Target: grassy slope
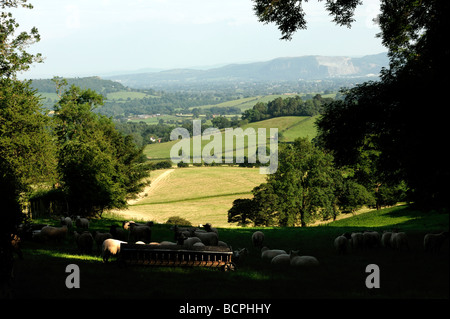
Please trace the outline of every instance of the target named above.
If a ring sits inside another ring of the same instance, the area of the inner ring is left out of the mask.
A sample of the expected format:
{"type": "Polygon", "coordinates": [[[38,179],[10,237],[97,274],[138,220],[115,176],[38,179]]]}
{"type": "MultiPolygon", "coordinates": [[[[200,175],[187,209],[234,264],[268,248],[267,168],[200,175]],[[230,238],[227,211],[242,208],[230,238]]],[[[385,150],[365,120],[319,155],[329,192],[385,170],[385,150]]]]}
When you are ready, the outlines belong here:
{"type": "MultiPolygon", "coordinates": [[[[265,244],[273,248],[300,250],[302,254],[316,256],[322,264],[316,269],[304,269],[278,268],[261,262],[259,252],[251,246],[251,235],[257,228],[219,228],[220,238],[236,248],[247,247],[251,251],[245,263],[232,273],[223,273],[213,269],[198,268],[138,267],[119,268],[115,263],[104,265],[96,255],[79,255],[72,238],[61,244],[42,244],[25,241],[24,246],[24,260],[16,261],[15,278],[15,298],[71,298],[170,299],[169,306],[174,306],[173,301],[189,298],[234,300],[243,299],[247,300],[294,299],[345,299],[349,298],[378,299],[408,299],[449,298],[449,250],[447,242],[439,255],[426,254],[422,248],[422,239],[425,233],[448,229],[448,214],[429,213],[424,214],[404,206],[374,211],[332,223],[326,226],[303,228],[264,228],[265,244]],[[408,233],[411,250],[398,252],[380,248],[370,251],[352,252],[344,256],[337,255],[333,246],[334,237],[344,232],[371,228],[380,231],[396,227],[408,233]],[[64,283],[66,278],[65,267],[73,262],[80,267],[81,288],[68,290],[64,283]],[[368,264],[377,264],[380,268],[381,289],[368,289],[365,285],[366,274],[365,269],[368,264]]],[[[173,235],[168,225],[154,225],[153,236],[154,241],[171,240],[173,235]]],[[[118,220],[105,219],[92,221],[91,230],[103,230],[113,223],[120,224],[118,220]]]]}

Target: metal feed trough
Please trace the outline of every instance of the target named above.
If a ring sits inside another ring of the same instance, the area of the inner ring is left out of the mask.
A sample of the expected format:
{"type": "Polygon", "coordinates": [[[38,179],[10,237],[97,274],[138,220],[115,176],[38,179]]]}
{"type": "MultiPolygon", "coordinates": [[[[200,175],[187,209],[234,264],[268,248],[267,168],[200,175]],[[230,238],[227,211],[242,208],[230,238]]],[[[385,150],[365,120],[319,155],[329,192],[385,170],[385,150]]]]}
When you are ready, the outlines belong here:
{"type": "Polygon", "coordinates": [[[226,247],[215,246],[193,247],[189,249],[180,245],[155,245],[133,244],[121,244],[119,258],[119,262],[125,265],[165,266],[196,266],[220,268],[225,271],[234,270],[235,266],[232,260],[232,251],[226,247]]]}

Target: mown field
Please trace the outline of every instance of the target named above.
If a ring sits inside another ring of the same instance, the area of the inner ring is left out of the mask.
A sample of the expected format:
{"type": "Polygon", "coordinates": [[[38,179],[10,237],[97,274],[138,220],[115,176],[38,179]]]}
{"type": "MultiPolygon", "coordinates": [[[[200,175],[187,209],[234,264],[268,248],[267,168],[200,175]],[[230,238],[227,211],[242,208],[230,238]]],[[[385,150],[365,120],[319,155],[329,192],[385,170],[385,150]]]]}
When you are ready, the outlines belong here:
{"type": "MultiPolygon", "coordinates": [[[[448,213],[417,211],[405,205],[392,208],[369,212],[331,223],[325,226],[298,228],[219,228],[219,237],[235,249],[247,247],[250,253],[245,261],[233,272],[222,272],[216,269],[130,266],[122,269],[115,261],[103,265],[96,249],[91,255],[83,255],[78,252],[72,236],[59,244],[23,241],[24,259],[15,262],[14,299],[145,299],[147,307],[159,307],[158,300],[165,300],[166,311],[176,312],[181,301],[202,304],[219,300],[226,302],[265,302],[286,300],[300,309],[310,309],[312,300],[322,300],[326,303],[333,300],[348,299],[382,300],[399,299],[405,300],[449,299],[449,246],[447,241],[438,254],[425,253],[422,246],[423,236],[428,232],[437,232],[448,229],[448,213]],[[389,230],[395,227],[408,234],[410,250],[397,251],[380,247],[374,249],[338,255],[333,246],[333,239],[341,233],[369,229],[378,231],[389,230]],[[265,245],[272,248],[300,250],[301,254],[315,256],[321,265],[312,269],[293,269],[288,266],[276,267],[261,261],[259,250],[251,246],[251,235],[256,229],[265,232],[265,245]],[[380,288],[367,289],[365,282],[368,275],[365,270],[368,264],[377,264],[380,270],[380,288]],[[80,288],[67,289],[65,283],[68,274],[65,270],[68,264],[77,264],[80,270],[80,288]]],[[[153,226],[152,241],[173,240],[173,233],[167,224],[157,224],[153,226]]],[[[111,224],[121,225],[121,220],[115,216],[91,221],[90,231],[107,229],[111,224]]],[[[35,222],[58,224],[57,220],[36,220],[35,222]]],[[[347,309],[339,308],[335,311],[349,313],[347,309]]]]}
{"type": "Polygon", "coordinates": [[[209,222],[216,226],[225,227],[232,226],[227,223],[227,212],[232,206],[233,201],[237,198],[248,198],[252,196],[251,190],[265,181],[265,175],[259,173],[259,168],[247,168],[219,166],[211,167],[191,167],[152,171],[150,178],[152,182],[149,188],[141,194],[140,199],[132,202],[128,209],[114,212],[130,219],[144,219],[162,223],[166,222],[170,216],[179,216],[185,218],[194,225],[203,224],[209,222]]]}

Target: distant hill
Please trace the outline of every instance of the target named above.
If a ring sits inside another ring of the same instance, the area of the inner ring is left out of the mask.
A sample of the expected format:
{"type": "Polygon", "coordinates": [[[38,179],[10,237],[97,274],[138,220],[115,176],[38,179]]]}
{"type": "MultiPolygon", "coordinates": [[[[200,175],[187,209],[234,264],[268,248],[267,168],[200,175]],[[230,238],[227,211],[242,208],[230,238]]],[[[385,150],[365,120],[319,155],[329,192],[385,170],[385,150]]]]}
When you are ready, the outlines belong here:
{"type": "Polygon", "coordinates": [[[341,56],[308,56],[279,58],[264,62],[259,62],[243,64],[232,64],[217,68],[205,70],[183,69],[175,69],[158,72],[138,73],[105,77],[131,87],[150,87],[153,85],[185,83],[240,81],[248,82],[285,81],[318,80],[337,78],[346,78],[373,77],[378,76],[382,68],[388,66],[388,58],[386,53],[375,54],[357,58],[341,56]]]}

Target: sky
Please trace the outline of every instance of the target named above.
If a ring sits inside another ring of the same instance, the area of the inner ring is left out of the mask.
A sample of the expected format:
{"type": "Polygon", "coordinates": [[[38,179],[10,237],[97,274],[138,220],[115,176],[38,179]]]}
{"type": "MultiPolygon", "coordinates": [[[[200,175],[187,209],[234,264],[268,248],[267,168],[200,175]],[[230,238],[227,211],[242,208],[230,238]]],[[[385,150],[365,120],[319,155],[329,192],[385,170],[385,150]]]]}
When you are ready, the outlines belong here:
{"type": "Polygon", "coordinates": [[[34,64],[28,72],[21,74],[22,78],[42,78],[105,75],[139,72],[151,69],[195,68],[208,68],[227,64],[266,61],[280,57],[291,57],[309,55],[345,56],[356,57],[388,51],[375,35],[380,32],[379,28],[372,20],[379,13],[379,0],[363,0],[364,4],[357,9],[354,22],[351,28],[336,26],[324,8],[324,2],[311,1],[303,4],[308,26],[307,30],[299,30],[290,41],[280,40],[281,34],[275,24],[263,24],[255,17],[252,0],[51,0],[28,0],[35,7],[31,10],[22,8],[13,10],[13,14],[20,26],[18,30],[25,31],[37,26],[42,39],[27,50],[33,53],[40,52],[45,58],[44,63],[34,64]]]}

